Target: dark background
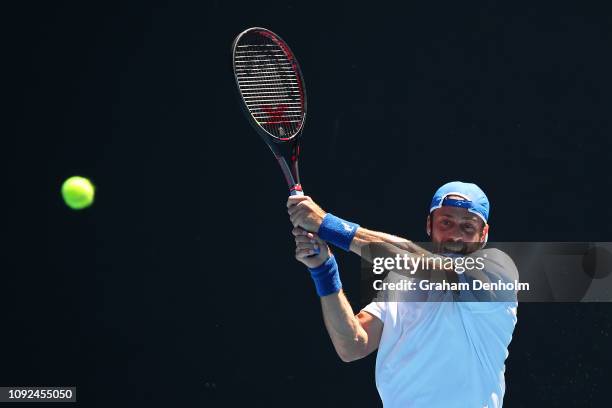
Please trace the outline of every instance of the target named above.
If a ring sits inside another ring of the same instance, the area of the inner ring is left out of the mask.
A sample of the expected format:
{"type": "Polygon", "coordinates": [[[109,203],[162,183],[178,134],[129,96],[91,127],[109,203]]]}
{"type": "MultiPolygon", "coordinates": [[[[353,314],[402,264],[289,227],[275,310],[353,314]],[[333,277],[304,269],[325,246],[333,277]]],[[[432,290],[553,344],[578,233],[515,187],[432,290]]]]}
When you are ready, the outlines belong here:
{"type": "MultiPolygon", "coordinates": [[[[427,206],[434,190],[445,181],[476,181],[491,199],[491,241],[611,241],[609,190],[612,17],[607,3],[513,2],[402,4],[340,2],[154,2],[90,3],[23,2],[3,7],[2,24],[5,110],[3,122],[4,228],[2,266],[0,385],[76,385],[81,406],[287,406],[356,407],[381,406],[374,383],[374,356],[346,365],[336,357],[322,322],[318,300],[306,271],[295,261],[285,205],[286,187],[275,161],[241,115],[235,96],[230,61],[230,41],[243,29],[257,25],[273,29],[289,43],[300,60],[308,84],[309,110],[301,166],[304,187],[324,208],[368,227],[423,241],[427,206]],[[95,206],[81,213],[69,210],[58,195],[62,180],[74,174],[90,177],[98,187],[95,206]]],[[[507,364],[506,407],[588,407],[609,404],[609,370],[612,365],[610,304],[522,304],[507,364]]],[[[338,253],[346,292],[358,309],[359,261],[354,256],[338,253]]]]}

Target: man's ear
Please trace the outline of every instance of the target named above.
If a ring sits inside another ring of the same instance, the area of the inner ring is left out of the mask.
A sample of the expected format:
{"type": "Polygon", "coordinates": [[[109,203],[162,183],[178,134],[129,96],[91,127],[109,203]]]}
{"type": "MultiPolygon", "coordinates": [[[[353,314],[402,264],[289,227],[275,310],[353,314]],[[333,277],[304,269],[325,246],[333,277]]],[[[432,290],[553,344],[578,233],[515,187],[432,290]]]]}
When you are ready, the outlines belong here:
{"type": "Polygon", "coordinates": [[[428,236],[431,236],[431,215],[428,215],[426,223],[426,231],[428,236]]]}
{"type": "Polygon", "coordinates": [[[482,243],[486,243],[488,239],[489,227],[488,223],[487,225],[486,223],[485,226],[484,226],[480,241],[482,243]]]}

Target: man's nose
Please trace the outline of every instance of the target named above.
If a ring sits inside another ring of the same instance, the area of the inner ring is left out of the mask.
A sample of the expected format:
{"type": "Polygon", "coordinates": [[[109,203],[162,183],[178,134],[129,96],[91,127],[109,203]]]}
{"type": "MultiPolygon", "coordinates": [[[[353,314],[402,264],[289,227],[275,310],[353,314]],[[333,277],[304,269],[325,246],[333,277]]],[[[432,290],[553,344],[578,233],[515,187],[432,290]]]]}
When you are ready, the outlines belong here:
{"type": "Polygon", "coordinates": [[[463,238],[460,232],[461,231],[456,230],[450,235],[449,240],[453,242],[463,242],[463,238]]]}

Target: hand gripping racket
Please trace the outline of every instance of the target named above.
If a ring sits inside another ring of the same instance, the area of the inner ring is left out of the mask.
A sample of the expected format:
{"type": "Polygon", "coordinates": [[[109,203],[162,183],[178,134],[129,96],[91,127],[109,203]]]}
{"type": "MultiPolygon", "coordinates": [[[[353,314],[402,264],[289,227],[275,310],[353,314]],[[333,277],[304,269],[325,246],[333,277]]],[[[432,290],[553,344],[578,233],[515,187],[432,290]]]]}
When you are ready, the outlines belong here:
{"type": "Polygon", "coordinates": [[[244,113],[252,125],[272,151],[278,162],[289,187],[290,195],[303,195],[299,177],[298,163],[299,151],[299,137],[302,132],[306,115],[306,95],[303,77],[297,60],[288,46],[279,36],[264,28],[254,27],[244,31],[237,36],[232,45],[233,70],[244,113]]]}

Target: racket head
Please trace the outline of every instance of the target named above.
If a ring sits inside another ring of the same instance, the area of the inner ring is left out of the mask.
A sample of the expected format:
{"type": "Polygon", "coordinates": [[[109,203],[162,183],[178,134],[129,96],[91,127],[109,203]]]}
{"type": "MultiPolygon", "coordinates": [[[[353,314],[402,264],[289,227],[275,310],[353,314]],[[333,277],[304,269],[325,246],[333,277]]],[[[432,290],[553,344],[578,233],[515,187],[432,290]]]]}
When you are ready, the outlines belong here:
{"type": "Polygon", "coordinates": [[[251,124],[270,146],[274,150],[272,143],[284,143],[296,141],[303,129],[306,117],[306,93],[303,75],[297,59],[287,44],[278,35],[267,29],[259,27],[254,27],[241,32],[232,43],[232,61],[235,80],[244,112],[251,124]]]}

